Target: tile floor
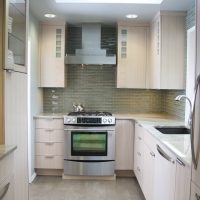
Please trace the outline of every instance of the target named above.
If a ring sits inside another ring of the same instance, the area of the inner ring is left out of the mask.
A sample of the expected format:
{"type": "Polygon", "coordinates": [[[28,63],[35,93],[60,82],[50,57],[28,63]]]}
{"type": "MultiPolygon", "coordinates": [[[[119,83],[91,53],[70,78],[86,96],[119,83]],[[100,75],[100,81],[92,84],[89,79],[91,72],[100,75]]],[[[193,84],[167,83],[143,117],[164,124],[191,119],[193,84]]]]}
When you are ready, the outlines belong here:
{"type": "Polygon", "coordinates": [[[91,181],[63,180],[59,177],[38,176],[34,181],[29,187],[29,200],[145,200],[136,179],[134,178],[119,178],[115,181],[91,181]]]}

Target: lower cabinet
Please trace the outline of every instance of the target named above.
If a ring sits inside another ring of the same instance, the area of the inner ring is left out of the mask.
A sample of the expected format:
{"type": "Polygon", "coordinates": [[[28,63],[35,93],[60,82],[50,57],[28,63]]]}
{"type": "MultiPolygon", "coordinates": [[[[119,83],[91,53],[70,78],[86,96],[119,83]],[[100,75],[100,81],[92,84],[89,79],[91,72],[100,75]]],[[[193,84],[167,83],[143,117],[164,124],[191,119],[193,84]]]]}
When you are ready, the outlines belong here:
{"type": "Polygon", "coordinates": [[[144,195],[146,200],[192,200],[200,200],[200,191],[194,186],[192,195],[190,199],[190,189],[191,171],[191,167],[186,165],[180,160],[177,157],[155,138],[143,127],[137,122],[135,125],[134,164],[134,172],[144,195]]]}
{"type": "Polygon", "coordinates": [[[0,159],[0,199],[3,200],[13,200],[15,199],[14,190],[14,154],[12,151],[11,153],[4,157],[5,158],[0,159]]]}
{"type": "Polygon", "coordinates": [[[116,122],[116,149],[115,166],[115,170],[133,170],[133,161],[134,137],[134,122],[131,120],[123,120],[117,119],[116,122]]]}
{"type": "Polygon", "coordinates": [[[63,119],[46,118],[37,118],[36,121],[36,126],[35,133],[36,131],[35,148],[35,168],[38,169],[63,169],[64,163],[64,126],[63,119]]]}

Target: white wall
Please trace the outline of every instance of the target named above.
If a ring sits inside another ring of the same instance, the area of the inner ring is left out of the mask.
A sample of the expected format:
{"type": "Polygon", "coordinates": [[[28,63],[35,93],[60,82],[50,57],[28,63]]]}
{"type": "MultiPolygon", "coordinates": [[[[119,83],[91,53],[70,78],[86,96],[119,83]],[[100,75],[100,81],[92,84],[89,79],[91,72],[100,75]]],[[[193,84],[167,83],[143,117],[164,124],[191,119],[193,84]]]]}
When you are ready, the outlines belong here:
{"type": "Polygon", "coordinates": [[[28,62],[29,70],[29,181],[30,183],[33,179],[35,175],[35,169],[34,171],[35,161],[34,159],[35,155],[35,130],[33,117],[38,114],[42,112],[43,112],[43,92],[41,88],[38,88],[40,79],[39,66],[39,23],[37,19],[30,13],[29,20],[29,41],[28,54],[28,58],[29,64],[28,62]]]}

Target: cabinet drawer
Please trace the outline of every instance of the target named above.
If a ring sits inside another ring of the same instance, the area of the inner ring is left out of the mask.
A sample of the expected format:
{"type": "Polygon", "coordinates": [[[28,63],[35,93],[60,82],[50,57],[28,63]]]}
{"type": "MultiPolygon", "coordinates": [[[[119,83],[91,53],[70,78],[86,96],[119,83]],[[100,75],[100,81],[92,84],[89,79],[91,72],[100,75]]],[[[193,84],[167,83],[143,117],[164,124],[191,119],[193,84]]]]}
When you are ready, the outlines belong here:
{"type": "Polygon", "coordinates": [[[134,165],[134,172],[139,183],[141,188],[143,187],[143,174],[142,163],[142,159],[140,158],[136,158],[136,161],[134,165]]]}
{"type": "Polygon", "coordinates": [[[190,200],[199,200],[200,198],[200,188],[198,188],[192,181],[191,183],[191,195],[190,200]]]}
{"type": "Polygon", "coordinates": [[[64,130],[60,130],[48,129],[36,129],[36,142],[64,142],[64,130]]]}
{"type": "Polygon", "coordinates": [[[151,134],[151,132],[150,134],[147,130],[146,133],[144,135],[144,142],[151,150],[152,151],[155,153],[156,151],[156,145],[157,141],[151,134]]]}
{"type": "Polygon", "coordinates": [[[61,155],[64,155],[64,143],[55,143],[51,142],[53,143],[36,143],[35,146],[36,150],[36,154],[37,156],[42,155],[57,155],[55,156],[59,155],[57,156],[61,155]]]}
{"type": "Polygon", "coordinates": [[[2,196],[3,194],[2,200],[13,200],[14,198],[14,175],[10,175],[12,176],[8,177],[2,181],[0,183],[0,196],[2,196]]]}
{"type": "Polygon", "coordinates": [[[12,153],[8,155],[1,160],[0,161],[0,182],[11,175],[12,173],[13,175],[14,167],[13,169],[14,163],[14,153],[12,153]]]}
{"type": "Polygon", "coordinates": [[[63,169],[64,161],[64,156],[59,156],[48,155],[44,156],[36,156],[35,159],[35,164],[36,168],[45,169],[63,169]]]}
{"type": "Polygon", "coordinates": [[[36,119],[36,128],[40,128],[51,129],[62,129],[63,131],[64,127],[64,123],[63,119],[45,118],[47,119],[36,119]]]}
{"type": "Polygon", "coordinates": [[[144,134],[144,128],[138,123],[136,123],[135,126],[135,139],[142,140],[143,140],[144,134]]]}

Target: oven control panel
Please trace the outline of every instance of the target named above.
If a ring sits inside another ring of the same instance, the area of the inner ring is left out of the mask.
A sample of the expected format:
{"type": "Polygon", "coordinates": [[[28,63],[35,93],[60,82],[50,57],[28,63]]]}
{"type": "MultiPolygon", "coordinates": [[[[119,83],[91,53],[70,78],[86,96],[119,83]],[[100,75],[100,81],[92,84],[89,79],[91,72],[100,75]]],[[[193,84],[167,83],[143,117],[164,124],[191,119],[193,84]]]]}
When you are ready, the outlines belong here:
{"type": "Polygon", "coordinates": [[[92,117],[86,116],[88,117],[82,116],[64,116],[64,124],[67,125],[88,125],[86,124],[91,125],[115,125],[115,117],[111,116],[102,116],[96,117],[98,116],[92,117]]]}

